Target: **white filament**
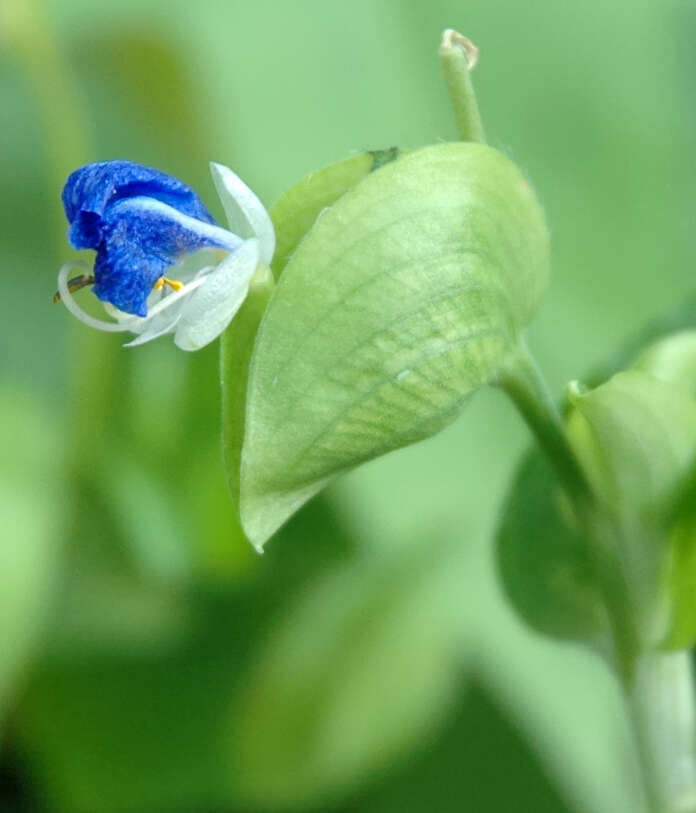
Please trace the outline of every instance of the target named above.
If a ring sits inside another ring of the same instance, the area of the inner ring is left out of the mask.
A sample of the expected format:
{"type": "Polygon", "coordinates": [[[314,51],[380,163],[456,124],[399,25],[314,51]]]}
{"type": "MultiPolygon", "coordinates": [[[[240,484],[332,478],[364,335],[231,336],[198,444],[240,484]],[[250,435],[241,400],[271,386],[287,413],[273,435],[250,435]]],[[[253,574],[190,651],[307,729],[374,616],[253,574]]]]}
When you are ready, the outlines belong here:
{"type": "Polygon", "coordinates": [[[68,276],[71,270],[76,267],[83,267],[81,263],[70,262],[62,266],[58,275],[58,290],[62,301],[67,309],[77,318],[89,326],[105,332],[141,332],[144,327],[152,318],[195,290],[205,281],[206,276],[200,276],[188,283],[178,291],[168,295],[150,309],[146,317],[132,316],[113,322],[98,319],[85,312],[79,305],[73,296],[68,285],[68,276]]]}
{"type": "Polygon", "coordinates": [[[77,318],[89,326],[102,331],[111,332],[121,332],[128,331],[128,320],[119,323],[102,320],[97,319],[88,314],[81,308],[73,297],[68,286],[68,275],[73,268],[81,266],[81,264],[72,262],[62,266],[58,275],[58,290],[62,301],[66,308],[77,318]]]}

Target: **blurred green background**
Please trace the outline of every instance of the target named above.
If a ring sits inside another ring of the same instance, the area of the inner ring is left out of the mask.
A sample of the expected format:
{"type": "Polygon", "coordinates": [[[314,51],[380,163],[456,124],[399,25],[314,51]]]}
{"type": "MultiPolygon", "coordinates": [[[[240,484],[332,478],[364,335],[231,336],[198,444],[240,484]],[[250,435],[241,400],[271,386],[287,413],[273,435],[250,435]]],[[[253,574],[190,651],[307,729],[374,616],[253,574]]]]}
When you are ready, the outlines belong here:
{"type": "Polygon", "coordinates": [[[362,149],[421,145],[455,137],[436,54],[441,29],[454,26],[482,49],[475,81],[490,142],[512,156],[532,179],[547,210],[553,238],[554,277],[529,339],[559,396],[566,380],[582,376],[650,318],[678,303],[693,290],[696,5],[686,0],[527,0],[392,0],[196,1],[0,0],[2,131],[0,257],[4,290],[0,306],[0,811],[44,813],[227,813],[265,811],[641,811],[634,756],[617,688],[601,663],[581,648],[540,639],[515,618],[496,585],[491,542],[504,490],[528,440],[524,426],[499,393],[481,392],[454,426],[427,443],[388,456],[349,474],[296,516],[259,558],[241,537],[227,496],[219,446],[219,401],[216,347],[186,356],[166,340],[124,351],[118,337],[94,333],[51,303],[58,265],[72,256],[58,194],[69,171],[90,160],[125,158],[156,166],[191,183],[219,216],[206,162],[212,159],[232,166],[268,204],[308,172],[362,149]]]}

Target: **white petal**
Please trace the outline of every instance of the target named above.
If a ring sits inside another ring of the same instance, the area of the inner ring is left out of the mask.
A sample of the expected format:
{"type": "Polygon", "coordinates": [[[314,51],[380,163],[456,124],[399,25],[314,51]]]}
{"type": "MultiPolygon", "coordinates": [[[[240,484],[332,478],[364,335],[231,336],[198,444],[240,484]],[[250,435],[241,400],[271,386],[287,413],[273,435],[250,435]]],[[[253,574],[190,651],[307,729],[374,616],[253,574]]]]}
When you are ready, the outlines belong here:
{"type": "Polygon", "coordinates": [[[226,214],[231,231],[247,238],[258,237],[260,261],[269,266],[275,249],[275,236],[273,224],[267,211],[256,195],[237,175],[224,165],[212,162],[210,166],[214,183],[226,214]]]}
{"type": "Polygon", "coordinates": [[[228,256],[216,269],[206,276],[202,285],[189,298],[182,309],[181,318],[176,330],[175,342],[181,349],[192,351],[199,349],[211,342],[225,329],[243,302],[248,292],[249,284],[259,262],[259,241],[255,239],[246,240],[235,253],[228,256]]]}
{"type": "Polygon", "coordinates": [[[124,347],[134,347],[145,343],[166,334],[174,332],[181,317],[179,313],[171,318],[167,313],[167,316],[163,315],[156,317],[149,322],[146,329],[141,332],[136,338],[124,345],[124,347]]]}
{"type": "Polygon", "coordinates": [[[156,199],[144,195],[131,197],[117,202],[114,206],[118,206],[126,212],[146,218],[155,218],[155,223],[163,221],[167,227],[175,226],[190,235],[194,235],[206,244],[219,247],[229,251],[237,250],[242,241],[240,236],[225,229],[182,213],[174,207],[156,199]]]}
{"type": "MultiPolygon", "coordinates": [[[[173,333],[180,319],[182,310],[195,289],[202,284],[202,280],[197,283],[194,278],[179,291],[155,292],[149,297],[148,302],[149,315],[144,326],[137,330],[131,329],[139,334],[135,339],[124,345],[126,347],[132,347],[140,345],[166,334],[173,333]]],[[[203,276],[215,267],[202,268],[198,276],[203,276]]]]}

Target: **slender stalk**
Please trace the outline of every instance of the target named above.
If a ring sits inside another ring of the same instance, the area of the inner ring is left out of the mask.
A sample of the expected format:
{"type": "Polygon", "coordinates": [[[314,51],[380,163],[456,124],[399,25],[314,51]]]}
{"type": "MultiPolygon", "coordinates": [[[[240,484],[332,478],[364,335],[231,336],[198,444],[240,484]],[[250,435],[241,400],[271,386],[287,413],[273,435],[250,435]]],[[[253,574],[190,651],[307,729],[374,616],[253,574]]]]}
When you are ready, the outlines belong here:
{"type": "Polygon", "coordinates": [[[478,61],[478,49],[470,40],[452,29],[446,29],[443,34],[439,52],[442,69],[449,91],[459,134],[462,140],[483,143],[487,142],[470,74],[478,61]]]}
{"type": "Polygon", "coordinates": [[[549,460],[556,470],[566,490],[575,503],[585,504],[594,502],[594,495],[583,471],[567,439],[562,417],[537,364],[522,339],[517,349],[500,372],[496,382],[508,395],[516,406],[549,460]]]}
{"type": "Polygon", "coordinates": [[[621,530],[613,519],[604,512],[568,440],[562,418],[536,362],[521,340],[517,352],[512,355],[498,377],[497,383],[513,401],[557,474],[588,540],[590,541],[595,573],[607,610],[612,636],[611,656],[622,683],[629,686],[632,681],[635,661],[640,648],[634,604],[621,559],[621,530]]]}
{"type": "Polygon", "coordinates": [[[222,428],[223,452],[230,492],[238,510],[239,504],[241,464],[241,441],[245,418],[249,367],[256,333],[274,287],[275,281],[270,268],[260,267],[256,272],[250,284],[248,296],[240,310],[220,338],[220,370],[222,386],[222,428]]]}

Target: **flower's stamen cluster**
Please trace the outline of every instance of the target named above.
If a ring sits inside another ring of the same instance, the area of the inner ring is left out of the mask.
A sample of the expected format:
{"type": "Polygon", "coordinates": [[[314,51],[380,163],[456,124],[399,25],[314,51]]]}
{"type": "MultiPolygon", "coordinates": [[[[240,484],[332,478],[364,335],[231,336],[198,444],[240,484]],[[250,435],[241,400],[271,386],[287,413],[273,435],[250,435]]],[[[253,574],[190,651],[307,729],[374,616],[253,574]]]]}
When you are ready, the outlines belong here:
{"type": "Polygon", "coordinates": [[[154,286],[154,290],[158,291],[162,290],[165,286],[169,286],[171,288],[175,291],[179,291],[184,287],[184,283],[176,280],[172,280],[165,276],[161,276],[157,281],[154,286]]]}

